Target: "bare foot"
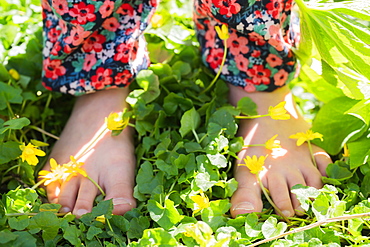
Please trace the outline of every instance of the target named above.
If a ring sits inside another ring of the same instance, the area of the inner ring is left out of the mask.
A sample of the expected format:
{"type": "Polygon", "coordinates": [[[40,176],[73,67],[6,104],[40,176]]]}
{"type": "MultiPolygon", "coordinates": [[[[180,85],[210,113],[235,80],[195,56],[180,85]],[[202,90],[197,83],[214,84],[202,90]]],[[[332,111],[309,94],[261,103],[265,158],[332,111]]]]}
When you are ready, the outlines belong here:
{"type": "Polygon", "coordinates": [[[296,214],[302,214],[303,211],[295,195],[290,192],[290,188],[297,184],[312,186],[318,188],[322,187],[321,177],[326,175],[325,170],[327,165],[332,162],[328,154],[318,147],[313,145],[313,150],[318,167],[318,170],[313,163],[307,145],[297,147],[296,140],[290,139],[289,136],[298,132],[304,132],[310,128],[309,125],[297,111],[291,94],[288,88],[284,87],[271,92],[264,92],[248,93],[234,86],[230,86],[230,100],[231,104],[236,105],[238,100],[246,96],[250,97],[258,105],[258,114],[267,114],[269,106],[274,106],[283,101],[286,101],[286,109],[291,116],[291,120],[273,120],[269,117],[260,118],[251,120],[241,120],[238,135],[243,136],[245,145],[254,144],[262,144],[278,133],[277,139],[281,141],[281,146],[288,151],[284,156],[272,158],[271,151],[263,147],[250,147],[241,151],[238,155],[240,159],[236,163],[234,171],[234,175],[239,184],[237,190],[232,197],[231,201],[232,205],[231,214],[234,218],[239,214],[254,212],[261,212],[263,207],[261,199],[261,190],[254,174],[250,173],[248,168],[244,166],[237,166],[237,164],[244,163],[244,159],[246,155],[253,156],[251,155],[264,156],[269,154],[265,161],[266,171],[259,173],[263,184],[269,191],[273,201],[286,217],[290,217],[296,214]]]}
{"type": "MultiPolygon", "coordinates": [[[[92,147],[91,151],[82,156],[78,162],[84,162],[84,168],[89,176],[93,178],[102,188],[106,194],[105,199],[113,199],[114,208],[113,214],[123,214],[136,206],[136,202],[133,196],[135,165],[134,148],[132,138],[132,129],[126,128],[119,136],[111,137],[110,132],[106,132],[92,147]]],[[[123,89],[114,89],[102,91],[82,96],[78,98],[71,115],[58,141],[53,148],[50,158],[54,158],[60,165],[69,162],[70,155],[77,156],[83,149],[90,142],[97,136],[104,124],[104,119],[112,112],[121,112],[126,105],[125,101],[128,91],[127,87],[123,89]]],[[[58,203],[62,205],[61,212],[71,212],[78,217],[86,213],[91,211],[95,197],[100,193],[97,188],[91,181],[86,178],[78,175],[62,185],[57,183],[53,183],[47,186],[47,190],[48,198],[51,203],[58,203]]],[[[49,164],[44,167],[49,170],[49,164]]]]}

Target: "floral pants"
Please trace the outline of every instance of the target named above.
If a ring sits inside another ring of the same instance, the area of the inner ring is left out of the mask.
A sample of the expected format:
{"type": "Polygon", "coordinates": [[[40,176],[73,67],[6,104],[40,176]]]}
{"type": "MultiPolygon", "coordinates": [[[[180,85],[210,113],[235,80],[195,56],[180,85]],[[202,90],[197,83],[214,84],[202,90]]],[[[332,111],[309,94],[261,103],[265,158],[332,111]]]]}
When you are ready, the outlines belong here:
{"type": "MultiPolygon", "coordinates": [[[[43,74],[42,83],[47,89],[75,95],[79,95],[109,88],[127,86],[139,71],[149,66],[149,60],[143,33],[150,21],[151,17],[155,10],[159,0],[43,0],[44,39],[43,62],[43,74]]],[[[228,82],[241,87],[248,92],[261,91],[271,91],[284,85],[295,77],[297,71],[298,63],[291,49],[299,40],[298,19],[294,17],[292,10],[293,0],[194,0],[194,19],[202,54],[202,59],[205,65],[217,72],[222,60],[224,49],[224,43],[219,38],[214,27],[226,24],[229,28],[229,37],[227,41],[227,58],[221,73],[221,77],[228,82]]]]}

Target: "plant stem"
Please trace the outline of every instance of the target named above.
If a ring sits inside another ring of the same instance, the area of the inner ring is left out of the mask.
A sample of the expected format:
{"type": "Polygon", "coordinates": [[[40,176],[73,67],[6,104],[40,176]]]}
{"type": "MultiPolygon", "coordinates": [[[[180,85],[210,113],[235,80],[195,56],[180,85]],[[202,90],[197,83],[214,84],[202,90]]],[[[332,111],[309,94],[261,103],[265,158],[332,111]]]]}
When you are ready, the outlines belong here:
{"type": "Polygon", "coordinates": [[[56,136],[36,126],[30,125],[28,127],[35,130],[40,132],[44,134],[57,140],[59,140],[59,137],[56,136]]]}
{"type": "Polygon", "coordinates": [[[312,161],[314,164],[317,169],[317,164],[313,153],[312,146],[310,140],[307,140],[308,145],[312,160],[312,161]]]}
{"type": "Polygon", "coordinates": [[[216,75],[212,81],[207,88],[200,93],[201,94],[203,94],[207,92],[214,84],[216,82],[222,71],[222,69],[226,60],[227,52],[227,39],[225,39],[224,42],[224,52],[220,67],[219,68],[219,69],[216,75]]]}
{"type": "Polygon", "coordinates": [[[195,130],[193,129],[192,128],[192,133],[193,133],[196,139],[197,143],[201,143],[200,142],[199,138],[195,130]]]}
{"type": "Polygon", "coordinates": [[[243,116],[237,115],[239,116],[233,116],[237,119],[252,119],[264,117],[270,116],[270,114],[264,114],[266,115],[261,115],[247,116],[243,116]]]}
{"type": "Polygon", "coordinates": [[[369,217],[370,213],[360,213],[362,214],[357,214],[341,216],[330,218],[324,220],[318,221],[309,225],[304,226],[299,228],[296,228],[292,230],[273,237],[259,241],[253,244],[247,246],[252,247],[257,246],[283,237],[292,234],[300,232],[311,229],[315,227],[329,223],[335,222],[352,219],[358,218],[369,217]]]}
{"type": "Polygon", "coordinates": [[[31,187],[31,189],[35,190],[35,189],[45,182],[47,179],[45,178],[41,180],[31,187]]]}
{"type": "Polygon", "coordinates": [[[104,197],[106,196],[105,192],[103,190],[97,182],[89,176],[87,174],[87,177],[99,190],[104,197]]]}
{"type": "Polygon", "coordinates": [[[281,218],[282,216],[284,220],[288,223],[290,223],[289,219],[285,216],[272,200],[266,190],[266,189],[262,183],[262,182],[259,176],[258,175],[257,173],[256,175],[257,179],[260,185],[261,189],[269,203],[273,206],[277,213],[280,214],[281,218]]]}

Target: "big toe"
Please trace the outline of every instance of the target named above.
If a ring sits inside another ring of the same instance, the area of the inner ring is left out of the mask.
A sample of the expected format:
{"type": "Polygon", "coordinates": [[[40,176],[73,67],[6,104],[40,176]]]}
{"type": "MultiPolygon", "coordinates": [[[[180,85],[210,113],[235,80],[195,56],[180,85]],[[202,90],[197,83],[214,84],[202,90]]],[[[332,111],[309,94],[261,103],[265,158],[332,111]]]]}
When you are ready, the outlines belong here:
{"type": "Polygon", "coordinates": [[[131,184],[123,183],[117,183],[112,185],[112,186],[107,188],[106,195],[105,199],[107,200],[112,199],[113,207],[114,205],[113,214],[118,215],[122,215],[131,210],[131,209],[136,207],[136,201],[133,197],[133,187],[131,184]]]}
{"type": "Polygon", "coordinates": [[[237,215],[242,214],[254,212],[261,212],[263,206],[261,198],[261,190],[257,181],[255,175],[251,174],[246,167],[238,167],[235,172],[235,178],[238,182],[238,187],[231,199],[232,206],[230,212],[234,219],[237,215]]]}

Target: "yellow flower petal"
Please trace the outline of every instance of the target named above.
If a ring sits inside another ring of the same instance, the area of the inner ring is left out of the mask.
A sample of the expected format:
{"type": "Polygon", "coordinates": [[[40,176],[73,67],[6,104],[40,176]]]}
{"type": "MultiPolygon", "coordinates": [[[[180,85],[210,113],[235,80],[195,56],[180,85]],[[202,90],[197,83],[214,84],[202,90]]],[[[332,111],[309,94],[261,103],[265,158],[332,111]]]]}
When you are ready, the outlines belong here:
{"type": "Polygon", "coordinates": [[[195,211],[194,209],[193,214],[195,214],[205,208],[209,207],[209,200],[202,192],[201,195],[196,195],[191,197],[191,200],[194,202],[195,206],[195,211]]]}
{"type": "Polygon", "coordinates": [[[270,106],[268,110],[268,112],[271,118],[275,120],[286,120],[290,119],[290,116],[287,112],[284,107],[286,103],[284,100],[283,102],[281,102],[277,105],[274,107],[270,106]]]}
{"type": "Polygon", "coordinates": [[[22,153],[20,157],[24,163],[25,160],[29,165],[37,165],[37,164],[39,161],[37,157],[35,156],[44,156],[46,155],[44,151],[40,150],[35,146],[33,144],[29,143],[26,147],[25,144],[20,145],[19,148],[21,149],[22,153]]]}
{"type": "Polygon", "coordinates": [[[280,142],[279,140],[275,140],[275,139],[278,135],[277,134],[275,135],[267,141],[265,143],[265,147],[270,150],[272,150],[276,148],[281,148],[280,142]]]}
{"type": "Polygon", "coordinates": [[[18,81],[20,78],[20,76],[17,70],[13,69],[10,69],[9,72],[10,76],[15,80],[18,81]]]}
{"type": "Polygon", "coordinates": [[[215,29],[218,35],[221,40],[225,40],[229,38],[229,31],[227,25],[223,24],[222,24],[221,29],[219,26],[215,26],[215,29]]]}
{"type": "Polygon", "coordinates": [[[266,156],[260,156],[258,159],[256,155],[253,155],[253,157],[247,156],[246,157],[244,160],[245,164],[241,164],[239,165],[245,166],[249,168],[251,173],[253,174],[257,174],[261,171],[263,170],[264,166],[265,159],[267,158],[267,154],[266,156]]]}
{"type": "Polygon", "coordinates": [[[131,117],[127,116],[126,109],[125,108],[123,112],[116,112],[110,113],[108,117],[106,119],[105,117],[105,122],[109,130],[122,130],[127,127],[130,118],[131,117]]]}
{"type": "Polygon", "coordinates": [[[299,146],[303,144],[304,142],[313,140],[318,138],[322,140],[323,140],[323,135],[317,132],[313,132],[312,130],[307,130],[306,133],[302,132],[299,132],[288,137],[292,139],[297,139],[297,146],[299,146]]]}

